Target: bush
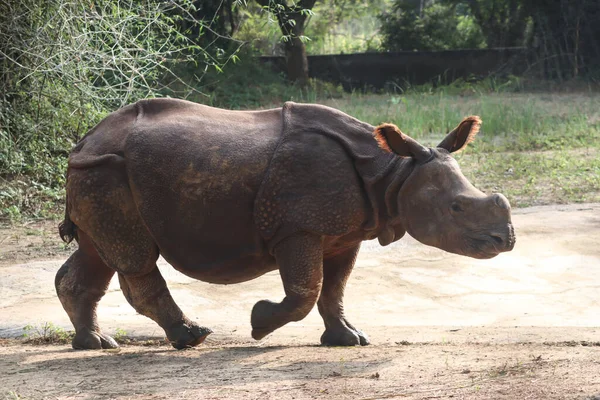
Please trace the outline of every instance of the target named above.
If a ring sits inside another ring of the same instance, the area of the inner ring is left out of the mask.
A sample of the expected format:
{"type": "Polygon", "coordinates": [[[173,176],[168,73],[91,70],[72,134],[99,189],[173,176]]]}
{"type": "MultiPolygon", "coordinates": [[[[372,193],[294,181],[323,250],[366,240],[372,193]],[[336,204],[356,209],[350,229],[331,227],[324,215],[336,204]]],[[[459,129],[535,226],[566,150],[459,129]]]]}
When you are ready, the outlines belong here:
{"type": "Polygon", "coordinates": [[[218,68],[232,57],[219,50],[220,58],[198,45],[198,37],[190,34],[193,29],[203,26],[201,21],[190,20],[188,11],[194,8],[193,1],[166,2],[159,0],[23,0],[0,2],[0,217],[13,218],[24,213],[36,216],[46,208],[30,207],[26,197],[44,196],[52,199],[61,195],[68,152],[79,138],[109,112],[141,98],[165,95],[165,82],[181,81],[173,69],[178,63],[192,63],[204,70],[213,66],[218,68]]]}
{"type": "Polygon", "coordinates": [[[443,50],[465,48],[485,48],[485,39],[479,27],[475,22],[472,17],[461,11],[460,7],[437,3],[430,4],[421,10],[413,5],[414,2],[407,0],[396,0],[392,12],[380,14],[383,42],[382,47],[387,50],[395,51],[430,50],[443,50]]]}
{"type": "MultiPolygon", "coordinates": [[[[202,85],[199,89],[205,94],[193,93],[189,96],[190,100],[218,107],[233,109],[247,109],[269,107],[280,107],[283,102],[290,100],[301,102],[315,102],[317,98],[340,97],[344,89],[333,84],[311,79],[306,87],[300,87],[289,82],[283,73],[275,72],[270,64],[260,62],[255,52],[250,49],[241,51],[237,63],[231,63],[221,71],[211,71],[204,75],[202,85]]],[[[184,76],[193,74],[193,65],[187,72],[180,75],[184,76]]]]}

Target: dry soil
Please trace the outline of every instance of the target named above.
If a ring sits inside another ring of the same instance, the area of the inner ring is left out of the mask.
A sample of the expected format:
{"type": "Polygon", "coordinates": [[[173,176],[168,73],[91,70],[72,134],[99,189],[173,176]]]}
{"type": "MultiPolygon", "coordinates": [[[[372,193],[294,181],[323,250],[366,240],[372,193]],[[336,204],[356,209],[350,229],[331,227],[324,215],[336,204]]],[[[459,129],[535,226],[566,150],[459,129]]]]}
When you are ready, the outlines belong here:
{"type": "Polygon", "coordinates": [[[126,336],[159,338],[151,346],[125,345],[118,351],[73,351],[66,345],[27,345],[17,338],[26,324],[42,325],[46,322],[72,329],[52,289],[54,274],[72,249],[63,249],[55,236],[53,224],[41,222],[23,227],[0,228],[0,337],[13,338],[0,340],[0,398],[63,399],[150,399],[169,398],[204,399],[439,399],[600,399],[600,204],[540,207],[516,210],[514,218],[518,241],[514,251],[486,261],[468,259],[423,246],[408,238],[382,249],[375,243],[365,244],[347,289],[346,309],[349,319],[371,336],[372,346],[349,348],[316,347],[323,325],[316,310],[301,322],[286,326],[258,343],[250,338],[249,314],[253,304],[263,298],[278,300],[284,295],[277,272],[247,283],[228,286],[207,285],[178,274],[162,261],[161,268],[177,302],[189,316],[216,331],[201,347],[176,352],[160,341],[163,332],[151,321],[135,313],[123,297],[115,281],[99,307],[100,323],[109,334],[128,332],[126,336]]]}

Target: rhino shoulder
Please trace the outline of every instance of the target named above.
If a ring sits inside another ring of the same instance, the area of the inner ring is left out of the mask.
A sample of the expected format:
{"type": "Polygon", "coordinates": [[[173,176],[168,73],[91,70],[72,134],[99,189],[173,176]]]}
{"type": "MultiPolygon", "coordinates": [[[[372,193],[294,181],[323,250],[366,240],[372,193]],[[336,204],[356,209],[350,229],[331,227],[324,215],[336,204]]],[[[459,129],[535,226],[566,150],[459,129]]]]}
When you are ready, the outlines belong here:
{"type": "Polygon", "coordinates": [[[352,159],[338,142],[330,137],[313,133],[304,133],[301,140],[283,141],[278,148],[273,158],[255,202],[255,222],[262,236],[269,240],[275,241],[297,231],[305,231],[327,236],[340,236],[360,228],[365,218],[367,206],[360,179],[353,165],[352,159]]]}

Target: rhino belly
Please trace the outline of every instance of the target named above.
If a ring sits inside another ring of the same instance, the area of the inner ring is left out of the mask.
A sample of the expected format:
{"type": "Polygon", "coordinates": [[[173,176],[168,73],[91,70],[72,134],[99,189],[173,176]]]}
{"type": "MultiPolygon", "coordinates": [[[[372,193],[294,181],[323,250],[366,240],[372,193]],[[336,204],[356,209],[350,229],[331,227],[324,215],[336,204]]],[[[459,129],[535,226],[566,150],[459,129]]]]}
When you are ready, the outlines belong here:
{"type": "Polygon", "coordinates": [[[261,254],[247,254],[234,257],[212,253],[209,257],[201,254],[195,262],[190,260],[184,261],[176,254],[161,251],[163,257],[178,271],[192,278],[206,282],[216,284],[232,284],[244,282],[251,280],[273,270],[277,269],[275,259],[267,253],[261,254]]]}
{"type": "Polygon", "coordinates": [[[211,283],[234,283],[250,280],[275,268],[275,261],[269,253],[264,241],[257,231],[253,219],[253,196],[240,194],[226,197],[224,192],[208,188],[206,190],[210,195],[194,201],[180,191],[165,190],[143,199],[138,203],[141,216],[158,245],[161,254],[174,268],[191,277],[211,283]]]}

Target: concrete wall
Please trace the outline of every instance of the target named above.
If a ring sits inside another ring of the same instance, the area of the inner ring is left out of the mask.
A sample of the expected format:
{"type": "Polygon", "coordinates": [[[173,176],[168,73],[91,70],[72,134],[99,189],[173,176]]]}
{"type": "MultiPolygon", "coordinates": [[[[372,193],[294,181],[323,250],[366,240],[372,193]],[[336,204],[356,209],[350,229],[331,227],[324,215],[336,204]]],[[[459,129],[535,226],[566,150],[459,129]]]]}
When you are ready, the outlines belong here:
{"type": "MultiPolygon", "coordinates": [[[[480,78],[497,72],[519,74],[525,70],[526,62],[526,48],[502,48],[497,49],[403,52],[371,53],[308,56],[309,76],[334,83],[341,83],[345,89],[360,88],[383,88],[395,84],[405,86],[407,82],[411,84],[422,84],[440,79],[446,84],[460,78],[468,78],[474,76],[480,78]]],[[[286,71],[284,57],[262,56],[260,60],[266,63],[270,63],[275,70],[286,71]]]]}

